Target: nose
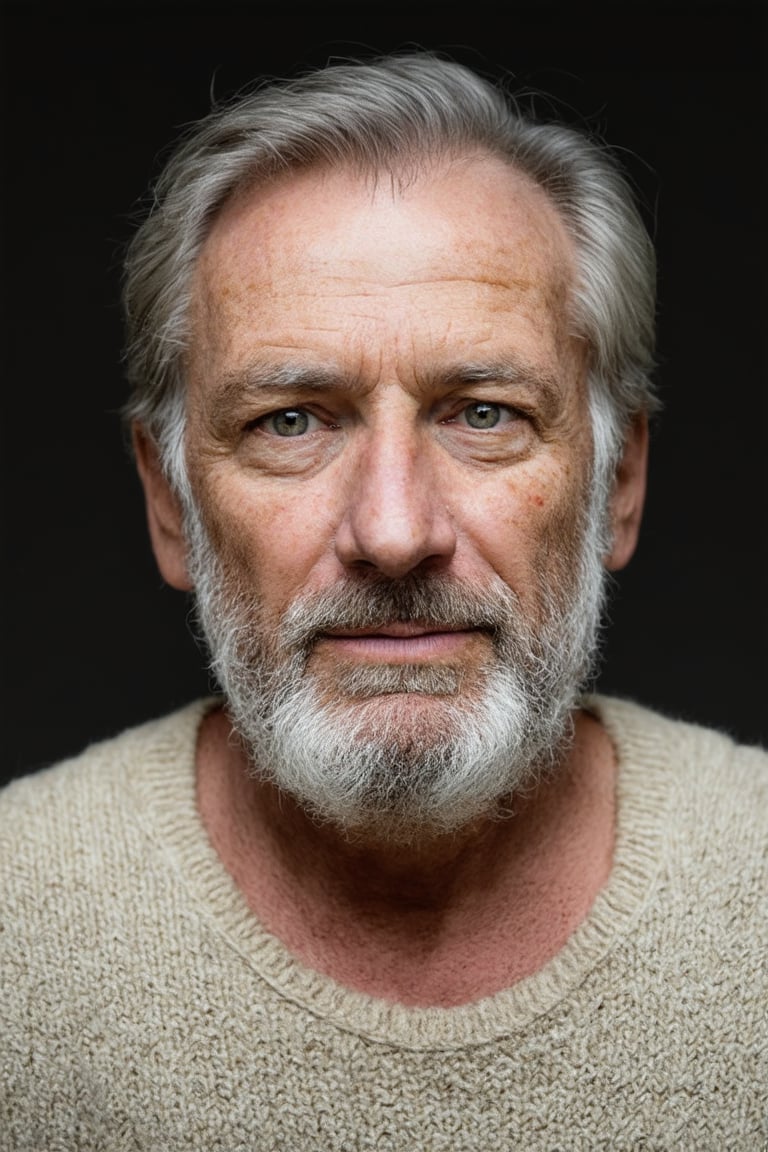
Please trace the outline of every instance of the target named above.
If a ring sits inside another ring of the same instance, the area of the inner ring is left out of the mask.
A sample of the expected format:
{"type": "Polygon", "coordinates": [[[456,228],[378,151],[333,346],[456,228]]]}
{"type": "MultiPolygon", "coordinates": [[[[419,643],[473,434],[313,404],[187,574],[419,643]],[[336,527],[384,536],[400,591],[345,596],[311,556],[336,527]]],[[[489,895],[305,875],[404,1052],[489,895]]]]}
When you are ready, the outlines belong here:
{"type": "Polygon", "coordinates": [[[349,479],[347,505],[335,539],[336,555],[344,567],[370,567],[393,579],[401,578],[420,566],[439,567],[448,564],[456,549],[456,532],[443,498],[444,488],[436,472],[429,447],[422,442],[416,429],[369,435],[359,453],[353,475],[349,479]]]}

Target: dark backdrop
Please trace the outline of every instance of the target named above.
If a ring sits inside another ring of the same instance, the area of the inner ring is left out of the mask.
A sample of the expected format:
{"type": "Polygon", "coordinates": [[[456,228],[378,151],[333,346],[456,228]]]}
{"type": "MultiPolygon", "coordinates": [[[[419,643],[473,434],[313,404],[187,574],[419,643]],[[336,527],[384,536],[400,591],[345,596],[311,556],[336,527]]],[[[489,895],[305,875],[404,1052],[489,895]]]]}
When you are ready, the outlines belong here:
{"type": "Polygon", "coordinates": [[[488,73],[512,73],[521,87],[550,93],[564,118],[586,121],[622,150],[657,243],[660,261],[659,378],[665,411],[653,434],[650,491],[640,549],[615,588],[600,687],[755,741],[767,742],[767,417],[765,348],[765,9],[763,5],[499,4],[282,3],[3,5],[3,253],[2,525],[4,588],[4,778],[32,770],[208,690],[203,663],[188,631],[186,598],[163,587],[148,548],[139,486],[122,444],[117,411],[125,396],[120,367],[119,259],[138,199],[157,169],[159,155],[179,126],[208,110],[210,90],[222,96],[262,73],[283,74],[340,55],[363,55],[416,44],[442,50],[488,73]]]}

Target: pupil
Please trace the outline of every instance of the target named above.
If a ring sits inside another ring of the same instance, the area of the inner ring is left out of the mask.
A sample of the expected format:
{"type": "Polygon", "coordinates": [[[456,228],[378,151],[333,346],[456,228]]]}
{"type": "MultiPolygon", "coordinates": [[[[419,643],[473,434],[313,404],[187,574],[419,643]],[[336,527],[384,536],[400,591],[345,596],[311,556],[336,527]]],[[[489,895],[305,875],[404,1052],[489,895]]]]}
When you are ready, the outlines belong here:
{"type": "Polygon", "coordinates": [[[306,430],[308,423],[308,419],[305,413],[297,410],[287,410],[275,417],[275,427],[279,434],[290,436],[294,436],[302,433],[306,430]]]}
{"type": "Polygon", "coordinates": [[[498,406],[484,403],[477,403],[469,407],[468,414],[468,421],[470,425],[479,428],[489,428],[495,426],[500,418],[498,406]]]}

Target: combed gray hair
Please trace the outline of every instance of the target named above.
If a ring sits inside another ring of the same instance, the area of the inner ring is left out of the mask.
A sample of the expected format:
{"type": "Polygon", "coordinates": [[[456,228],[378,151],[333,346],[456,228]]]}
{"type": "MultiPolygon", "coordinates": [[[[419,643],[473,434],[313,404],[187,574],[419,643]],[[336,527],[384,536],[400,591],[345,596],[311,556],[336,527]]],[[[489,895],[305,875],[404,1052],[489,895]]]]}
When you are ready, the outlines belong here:
{"type": "Polygon", "coordinates": [[[262,184],[286,172],[317,166],[345,166],[366,174],[389,173],[402,180],[412,178],[433,162],[479,152],[501,157],[544,188],[576,243],[577,277],[572,300],[571,328],[591,349],[590,391],[595,473],[606,490],[628,425],[636,415],[658,407],[651,375],[654,365],[655,257],[629,182],[610,151],[583,131],[523,114],[511,93],[458,63],[427,52],[413,52],[362,62],[337,63],[289,80],[267,81],[215,108],[185,133],[155,184],[152,207],[128,248],[124,269],[123,298],[126,327],[125,365],[131,392],[123,417],[141,422],[157,443],[165,472],[188,509],[191,498],[184,457],[185,405],[185,355],[189,342],[191,288],[196,262],[216,215],[235,192],[250,184],[262,184]]]}

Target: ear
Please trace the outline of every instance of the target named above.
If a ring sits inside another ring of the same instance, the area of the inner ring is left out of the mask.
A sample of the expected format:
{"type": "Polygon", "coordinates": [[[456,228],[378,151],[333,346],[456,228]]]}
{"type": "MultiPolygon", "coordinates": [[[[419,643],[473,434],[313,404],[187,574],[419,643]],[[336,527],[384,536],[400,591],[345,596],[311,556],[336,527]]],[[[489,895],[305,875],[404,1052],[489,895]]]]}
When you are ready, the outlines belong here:
{"type": "Polygon", "coordinates": [[[637,545],[645,497],[648,453],[648,420],[644,414],[635,418],[626,435],[623,453],[615,474],[613,491],[609,506],[612,534],[611,548],[604,560],[605,567],[610,571],[620,570],[629,562],[637,545]]]}
{"type": "Polygon", "coordinates": [[[187,571],[186,556],[186,541],[183,529],[183,517],[179,500],[168,481],[161,466],[157,447],[154,440],[141,424],[135,423],[132,428],[132,440],[137,469],[144,489],[148,526],[154,554],[161,573],[166,582],[176,589],[187,591],[192,587],[187,571]]]}

